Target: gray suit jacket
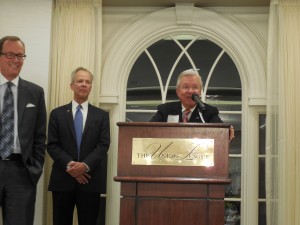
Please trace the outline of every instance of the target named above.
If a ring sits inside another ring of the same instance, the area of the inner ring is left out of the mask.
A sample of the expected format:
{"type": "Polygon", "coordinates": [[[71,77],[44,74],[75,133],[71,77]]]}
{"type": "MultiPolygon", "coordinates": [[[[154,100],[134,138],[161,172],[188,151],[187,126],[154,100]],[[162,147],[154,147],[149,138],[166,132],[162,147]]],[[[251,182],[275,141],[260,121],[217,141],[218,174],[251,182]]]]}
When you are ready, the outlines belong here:
{"type": "Polygon", "coordinates": [[[52,159],[54,160],[48,189],[51,191],[70,191],[79,188],[79,190],[90,192],[100,192],[102,176],[101,166],[106,157],[110,142],[110,135],[109,116],[107,112],[90,104],[88,106],[88,113],[82,137],[79,160],[78,157],[76,142],[76,138],[72,112],[72,103],[59,107],[53,110],[50,115],[48,131],[48,139],[47,150],[52,159]],[[86,163],[90,169],[91,178],[88,184],[80,184],[71,176],[66,171],[67,164],[71,161],[77,161],[86,163]]]}
{"type": "Polygon", "coordinates": [[[43,171],[44,160],[46,145],[45,143],[46,139],[46,109],[45,105],[44,92],[42,88],[35,84],[24,80],[20,78],[19,80],[18,93],[18,101],[17,105],[18,111],[18,134],[21,148],[22,158],[25,165],[29,173],[31,179],[34,185],[36,185],[43,171]]]}

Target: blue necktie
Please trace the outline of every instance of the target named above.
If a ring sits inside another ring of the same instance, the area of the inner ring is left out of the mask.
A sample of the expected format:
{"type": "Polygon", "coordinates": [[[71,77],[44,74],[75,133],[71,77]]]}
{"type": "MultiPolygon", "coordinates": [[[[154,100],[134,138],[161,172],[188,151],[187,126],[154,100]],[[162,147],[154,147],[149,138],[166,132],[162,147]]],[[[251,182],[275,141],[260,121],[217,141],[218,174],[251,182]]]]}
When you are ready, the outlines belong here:
{"type": "Polygon", "coordinates": [[[78,152],[79,154],[81,142],[82,137],[83,123],[83,116],[81,110],[82,106],[80,105],[79,104],[76,108],[76,110],[74,118],[74,123],[76,135],[76,139],[78,152]]]}
{"type": "Polygon", "coordinates": [[[13,94],[11,88],[12,83],[11,82],[7,82],[7,88],[4,95],[3,102],[3,107],[1,117],[1,126],[0,147],[0,155],[2,158],[6,158],[10,156],[13,152],[14,142],[14,101],[13,94]]]}

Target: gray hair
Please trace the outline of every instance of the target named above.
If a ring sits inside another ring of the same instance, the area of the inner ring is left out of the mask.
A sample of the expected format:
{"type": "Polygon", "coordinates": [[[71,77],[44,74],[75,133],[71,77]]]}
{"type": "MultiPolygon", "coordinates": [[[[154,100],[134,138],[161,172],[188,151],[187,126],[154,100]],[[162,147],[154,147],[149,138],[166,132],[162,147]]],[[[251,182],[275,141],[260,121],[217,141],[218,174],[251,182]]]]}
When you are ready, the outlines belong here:
{"type": "Polygon", "coordinates": [[[199,78],[200,86],[201,90],[203,86],[203,84],[202,79],[198,72],[192,69],[189,69],[184,71],[178,76],[176,85],[176,89],[179,88],[180,85],[183,78],[183,77],[190,76],[194,76],[199,78]]]}
{"type": "Polygon", "coordinates": [[[87,69],[83,67],[80,67],[76,68],[73,72],[72,70],[71,77],[71,83],[73,83],[75,79],[76,73],[79,71],[84,71],[89,73],[91,77],[91,82],[93,82],[94,77],[92,73],[87,69]]]}

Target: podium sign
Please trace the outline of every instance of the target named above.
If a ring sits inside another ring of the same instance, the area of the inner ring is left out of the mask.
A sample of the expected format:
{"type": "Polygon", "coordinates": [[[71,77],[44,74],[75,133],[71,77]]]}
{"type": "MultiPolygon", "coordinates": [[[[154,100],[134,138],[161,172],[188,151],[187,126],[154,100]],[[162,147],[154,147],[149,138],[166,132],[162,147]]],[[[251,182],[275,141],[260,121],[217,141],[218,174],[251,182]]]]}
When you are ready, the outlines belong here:
{"type": "Polygon", "coordinates": [[[132,165],[154,165],[177,166],[214,166],[214,139],[197,139],[199,138],[191,139],[169,138],[133,138],[132,149],[132,165]]]}

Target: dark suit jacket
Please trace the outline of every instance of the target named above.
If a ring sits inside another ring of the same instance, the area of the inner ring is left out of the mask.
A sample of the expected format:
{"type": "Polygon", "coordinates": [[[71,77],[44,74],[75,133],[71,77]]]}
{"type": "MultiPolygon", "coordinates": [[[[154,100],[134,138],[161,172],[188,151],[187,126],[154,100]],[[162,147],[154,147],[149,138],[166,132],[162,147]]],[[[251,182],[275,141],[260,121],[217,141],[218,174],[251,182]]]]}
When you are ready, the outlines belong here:
{"type": "MultiPolygon", "coordinates": [[[[157,112],[150,121],[151,122],[167,122],[168,116],[171,115],[179,115],[179,122],[183,122],[182,115],[182,108],[180,100],[175,102],[171,102],[159,105],[157,109],[157,112]]],[[[205,109],[202,113],[204,119],[206,123],[222,123],[222,121],[219,116],[219,112],[217,108],[210,105],[204,103],[205,105],[205,109]]],[[[189,120],[190,123],[202,123],[201,119],[198,112],[197,106],[193,112],[189,120]]]]}
{"type": "Polygon", "coordinates": [[[19,77],[18,94],[18,101],[17,105],[18,111],[18,133],[22,156],[23,161],[29,173],[31,179],[34,185],[36,185],[43,171],[44,160],[46,145],[45,143],[46,139],[46,109],[45,105],[44,92],[42,88],[35,84],[24,80],[19,77]]]}
{"type": "Polygon", "coordinates": [[[101,182],[101,163],[106,157],[110,142],[110,135],[109,116],[107,112],[90,104],[88,106],[88,112],[81,143],[79,160],[77,155],[76,138],[72,112],[72,103],[59,107],[53,110],[50,115],[48,131],[48,139],[47,150],[52,159],[54,160],[48,189],[51,191],[70,191],[79,188],[79,190],[90,192],[100,192],[101,182]],[[80,184],[71,176],[66,171],[67,164],[71,161],[77,161],[86,163],[89,166],[91,178],[88,184],[80,184]]]}

